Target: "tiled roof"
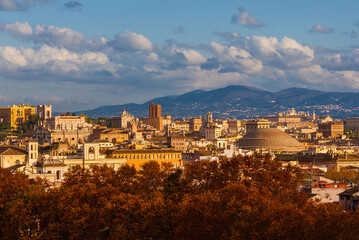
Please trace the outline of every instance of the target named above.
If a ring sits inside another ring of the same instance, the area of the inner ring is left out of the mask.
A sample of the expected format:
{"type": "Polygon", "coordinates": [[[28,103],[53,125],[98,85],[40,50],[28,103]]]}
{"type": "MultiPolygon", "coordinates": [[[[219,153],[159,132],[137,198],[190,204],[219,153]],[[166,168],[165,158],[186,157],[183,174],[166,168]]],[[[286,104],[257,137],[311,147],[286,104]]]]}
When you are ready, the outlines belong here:
{"type": "Polygon", "coordinates": [[[353,187],[343,192],[338,194],[339,195],[343,195],[350,196],[358,192],[359,192],[359,186],[354,186],[356,187],[353,187]]]}
{"type": "Polygon", "coordinates": [[[12,147],[0,147],[0,155],[27,155],[27,152],[24,150],[18,148],[12,147]]]}

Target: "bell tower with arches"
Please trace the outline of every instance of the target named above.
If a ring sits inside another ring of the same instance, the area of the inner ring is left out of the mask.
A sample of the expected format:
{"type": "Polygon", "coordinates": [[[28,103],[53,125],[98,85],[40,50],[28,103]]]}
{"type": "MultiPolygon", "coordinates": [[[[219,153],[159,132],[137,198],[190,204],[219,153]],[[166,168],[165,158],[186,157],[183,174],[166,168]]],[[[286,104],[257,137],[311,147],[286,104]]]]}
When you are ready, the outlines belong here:
{"type": "Polygon", "coordinates": [[[40,124],[43,125],[45,124],[46,119],[51,118],[52,116],[52,105],[38,105],[37,108],[37,114],[40,120],[40,124]]]}
{"type": "Polygon", "coordinates": [[[37,163],[38,157],[38,142],[32,139],[26,142],[26,150],[28,154],[27,159],[27,165],[30,166],[35,165],[37,163]]]}

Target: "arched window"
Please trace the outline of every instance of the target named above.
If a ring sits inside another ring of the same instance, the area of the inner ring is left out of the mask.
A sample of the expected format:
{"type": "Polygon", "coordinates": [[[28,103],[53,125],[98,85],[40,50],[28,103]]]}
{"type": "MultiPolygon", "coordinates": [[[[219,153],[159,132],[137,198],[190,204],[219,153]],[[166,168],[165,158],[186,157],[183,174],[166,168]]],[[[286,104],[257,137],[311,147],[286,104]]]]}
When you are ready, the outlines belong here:
{"type": "Polygon", "coordinates": [[[90,147],[89,149],[89,153],[94,153],[95,152],[94,147],[90,147]]]}
{"type": "Polygon", "coordinates": [[[15,163],[17,165],[21,164],[20,163],[20,160],[16,160],[15,163]]]}

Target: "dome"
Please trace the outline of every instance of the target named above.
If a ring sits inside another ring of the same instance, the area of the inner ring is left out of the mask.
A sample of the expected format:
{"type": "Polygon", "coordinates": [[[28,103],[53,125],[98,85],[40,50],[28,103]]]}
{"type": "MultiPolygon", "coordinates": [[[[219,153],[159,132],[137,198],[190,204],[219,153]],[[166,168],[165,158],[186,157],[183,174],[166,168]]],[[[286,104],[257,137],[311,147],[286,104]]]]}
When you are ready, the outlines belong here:
{"type": "Polygon", "coordinates": [[[288,134],[278,129],[272,128],[263,128],[257,129],[249,132],[241,139],[237,140],[237,144],[240,148],[247,149],[259,149],[280,150],[303,150],[305,149],[302,143],[301,143],[292,137],[288,134]]]}

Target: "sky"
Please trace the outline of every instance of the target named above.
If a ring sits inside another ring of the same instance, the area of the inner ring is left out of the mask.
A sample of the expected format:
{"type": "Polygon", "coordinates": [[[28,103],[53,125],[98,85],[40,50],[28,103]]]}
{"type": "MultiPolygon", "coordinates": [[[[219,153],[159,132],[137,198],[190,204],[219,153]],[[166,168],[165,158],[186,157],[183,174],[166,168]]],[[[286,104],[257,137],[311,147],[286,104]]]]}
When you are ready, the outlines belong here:
{"type": "Polygon", "coordinates": [[[181,94],[198,89],[213,89],[235,84],[245,85],[272,91],[293,87],[301,87],[329,91],[344,91],[359,92],[359,0],[203,0],[139,0],[123,1],[107,0],[103,1],[93,0],[0,0],[0,106],[24,103],[53,105],[53,111],[64,112],[92,109],[99,106],[132,103],[142,103],[156,97],[181,94]]]}

